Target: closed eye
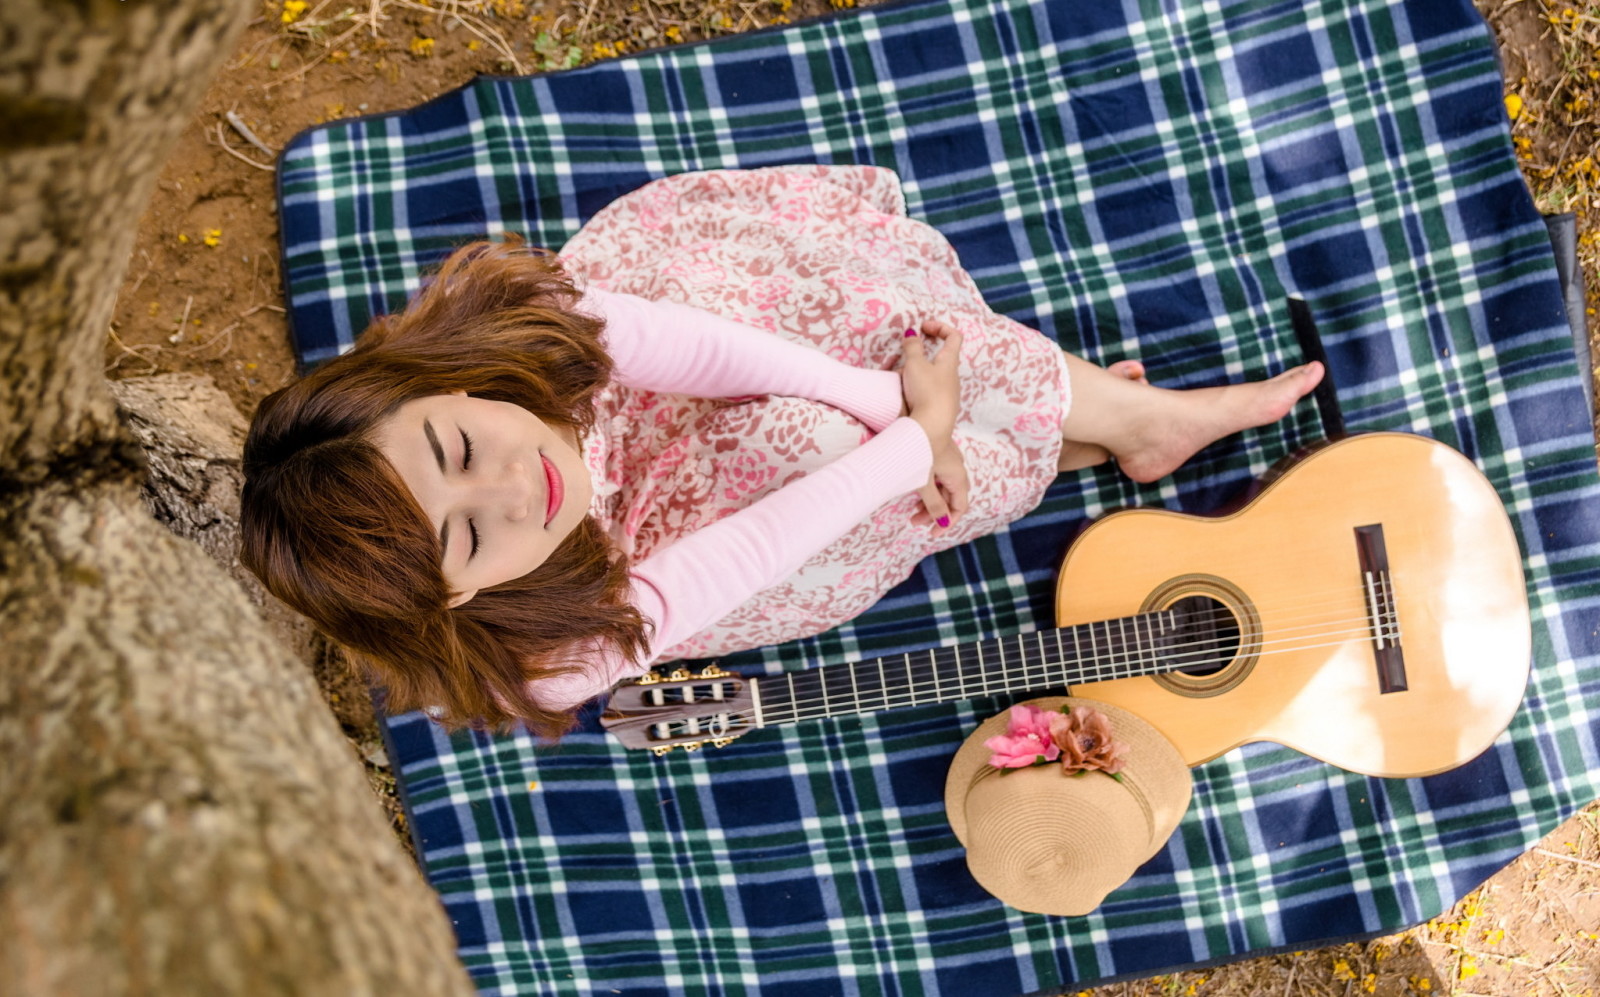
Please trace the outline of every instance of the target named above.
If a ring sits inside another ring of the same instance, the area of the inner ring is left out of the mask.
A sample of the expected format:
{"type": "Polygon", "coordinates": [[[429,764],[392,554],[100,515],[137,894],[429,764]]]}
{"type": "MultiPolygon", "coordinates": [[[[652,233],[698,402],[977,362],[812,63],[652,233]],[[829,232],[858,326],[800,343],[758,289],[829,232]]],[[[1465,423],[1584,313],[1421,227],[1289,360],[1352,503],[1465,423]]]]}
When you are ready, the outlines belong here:
{"type": "Polygon", "coordinates": [[[480,536],[475,524],[470,518],[468,524],[471,542],[468,557],[469,560],[475,556],[479,551],[480,547],[480,536]]]}
{"type": "Polygon", "coordinates": [[[468,433],[463,429],[459,430],[463,444],[463,456],[462,469],[467,470],[470,466],[474,451],[472,439],[468,433]]]}

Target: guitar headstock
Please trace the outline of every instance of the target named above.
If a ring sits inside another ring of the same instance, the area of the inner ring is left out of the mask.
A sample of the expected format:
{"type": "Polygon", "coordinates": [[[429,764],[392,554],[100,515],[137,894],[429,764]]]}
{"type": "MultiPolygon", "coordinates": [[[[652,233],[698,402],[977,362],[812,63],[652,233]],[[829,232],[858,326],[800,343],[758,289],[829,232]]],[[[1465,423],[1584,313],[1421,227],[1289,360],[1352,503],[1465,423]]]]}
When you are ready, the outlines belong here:
{"type": "Polygon", "coordinates": [[[676,747],[695,751],[708,742],[720,748],[755,726],[755,681],[723,670],[713,663],[696,673],[681,667],[664,676],[652,671],[613,690],[608,706],[601,718],[601,725],[628,747],[649,749],[661,756],[676,747]]]}

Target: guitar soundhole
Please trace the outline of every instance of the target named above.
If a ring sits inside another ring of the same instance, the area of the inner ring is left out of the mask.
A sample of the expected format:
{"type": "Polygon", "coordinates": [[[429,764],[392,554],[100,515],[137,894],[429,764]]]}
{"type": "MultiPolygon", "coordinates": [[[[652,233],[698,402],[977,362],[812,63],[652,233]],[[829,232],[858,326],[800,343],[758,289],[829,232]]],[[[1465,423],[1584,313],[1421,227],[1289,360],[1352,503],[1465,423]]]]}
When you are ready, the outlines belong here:
{"type": "Polygon", "coordinates": [[[1179,696],[1202,698],[1224,694],[1246,681],[1259,657],[1261,642],[1261,622],[1248,596],[1235,585],[1220,577],[1202,574],[1190,574],[1172,578],[1149,594],[1141,612],[1172,612],[1163,658],[1175,659],[1177,669],[1152,676],[1156,684],[1179,696]]]}
{"type": "Polygon", "coordinates": [[[1191,595],[1180,599],[1168,608],[1173,615],[1174,636],[1171,645],[1173,658],[1179,665],[1177,672],[1194,677],[1211,676],[1223,670],[1236,658],[1240,645],[1240,625],[1226,604],[1205,595],[1191,595]]]}

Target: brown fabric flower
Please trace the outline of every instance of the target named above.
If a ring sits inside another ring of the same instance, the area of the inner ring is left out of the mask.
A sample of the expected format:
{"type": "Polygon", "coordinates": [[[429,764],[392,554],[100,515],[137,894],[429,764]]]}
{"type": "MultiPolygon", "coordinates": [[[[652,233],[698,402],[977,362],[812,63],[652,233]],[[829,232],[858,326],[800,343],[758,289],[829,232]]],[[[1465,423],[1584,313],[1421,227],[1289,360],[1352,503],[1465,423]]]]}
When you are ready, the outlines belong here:
{"type": "Polygon", "coordinates": [[[1055,713],[1050,716],[1050,735],[1061,750],[1060,761],[1064,770],[1070,772],[1102,771],[1115,775],[1121,771],[1125,763],[1123,757],[1127,747],[1124,743],[1113,740],[1111,722],[1105,714],[1087,707],[1076,706],[1068,713],[1055,713]]]}

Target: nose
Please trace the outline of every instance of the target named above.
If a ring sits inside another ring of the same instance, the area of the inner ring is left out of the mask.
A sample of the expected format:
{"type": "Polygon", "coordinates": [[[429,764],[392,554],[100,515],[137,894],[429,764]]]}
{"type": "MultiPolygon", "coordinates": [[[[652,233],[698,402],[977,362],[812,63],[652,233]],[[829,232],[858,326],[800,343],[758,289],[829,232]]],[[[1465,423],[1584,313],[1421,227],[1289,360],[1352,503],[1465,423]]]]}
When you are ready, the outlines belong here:
{"type": "Polygon", "coordinates": [[[507,464],[496,486],[496,504],[502,509],[507,520],[517,522],[526,518],[532,510],[534,495],[533,477],[525,463],[518,461],[507,464]]]}

